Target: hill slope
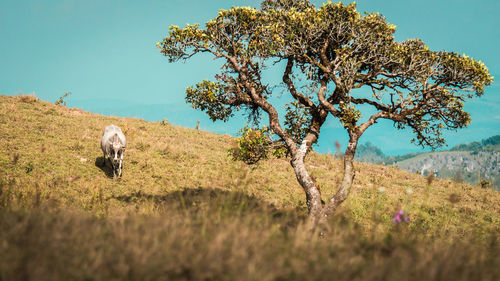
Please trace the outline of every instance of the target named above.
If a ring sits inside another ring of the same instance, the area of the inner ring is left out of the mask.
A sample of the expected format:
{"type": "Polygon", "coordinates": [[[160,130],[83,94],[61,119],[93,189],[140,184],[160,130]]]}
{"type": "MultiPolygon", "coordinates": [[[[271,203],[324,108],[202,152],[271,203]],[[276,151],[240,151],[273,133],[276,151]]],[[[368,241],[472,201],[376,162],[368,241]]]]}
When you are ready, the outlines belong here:
{"type": "MultiPolygon", "coordinates": [[[[500,231],[500,193],[490,190],[439,179],[429,183],[423,177],[394,168],[362,163],[356,163],[357,174],[351,194],[335,218],[325,240],[311,239],[311,234],[300,230],[301,220],[306,214],[304,195],[287,160],[270,159],[253,168],[231,161],[226,151],[234,142],[233,137],[131,118],[107,117],[40,101],[32,96],[0,97],[0,248],[0,280],[25,278],[23,274],[48,280],[81,279],[105,280],[114,279],[149,279],[153,276],[165,276],[169,279],[204,279],[249,280],[240,273],[254,274],[256,280],[298,280],[310,277],[326,280],[329,274],[344,272],[346,280],[356,275],[363,280],[401,280],[400,272],[414,272],[402,280],[439,279],[437,273],[421,274],[420,270],[442,267],[441,260],[451,272],[464,264],[455,249],[462,249],[464,255],[478,255],[477,263],[470,264],[470,271],[460,271],[464,280],[482,270],[481,276],[494,276],[499,260],[490,258],[482,246],[474,250],[463,246],[442,246],[459,240],[479,239],[478,245],[486,245],[491,234],[500,231]],[[112,181],[101,166],[102,158],[99,143],[103,128],[110,123],[120,126],[127,137],[127,148],[122,179],[112,181]],[[409,224],[397,225],[392,222],[393,213],[402,208],[410,218],[409,224]],[[395,271],[390,263],[408,261],[395,271]],[[48,248],[33,255],[33,248],[48,248]],[[430,236],[437,238],[436,242],[421,238],[430,236]],[[408,242],[412,245],[409,251],[403,250],[408,242]],[[422,261],[416,268],[413,264],[415,259],[422,261]],[[450,256],[440,256],[449,250],[450,256]],[[45,260],[54,261],[49,267],[45,260]],[[395,253],[385,256],[386,250],[395,253]],[[50,266],[59,269],[49,272],[50,266]]],[[[326,199],[334,193],[341,178],[342,162],[330,156],[312,153],[307,162],[326,199]]]]}
{"type": "Polygon", "coordinates": [[[437,172],[439,178],[448,178],[461,177],[464,181],[472,184],[479,185],[480,179],[486,179],[490,181],[496,189],[500,188],[500,152],[454,151],[445,151],[441,152],[425,153],[402,161],[397,164],[402,169],[412,172],[423,172],[428,170],[437,172]]]}
{"type": "Polygon", "coordinates": [[[479,185],[480,179],[485,179],[490,182],[492,188],[500,189],[500,134],[481,141],[458,145],[448,150],[433,152],[412,153],[398,156],[387,156],[377,147],[368,142],[359,146],[356,160],[364,162],[389,165],[395,164],[402,169],[412,173],[435,171],[438,177],[443,179],[456,178],[473,185],[479,185]]]}
{"type": "MultiPolygon", "coordinates": [[[[123,215],[131,207],[115,198],[140,194],[144,197],[165,195],[173,191],[189,188],[215,188],[228,191],[242,191],[279,208],[300,208],[305,212],[304,196],[287,159],[270,159],[253,168],[229,159],[227,150],[233,143],[232,137],[131,118],[108,117],[38,101],[28,96],[16,97],[3,96],[0,100],[0,162],[2,182],[24,187],[15,191],[24,199],[33,187],[49,187],[40,199],[55,207],[68,207],[84,210],[92,209],[92,203],[98,191],[108,202],[107,215],[123,215]],[[128,139],[123,179],[113,182],[100,166],[102,159],[99,143],[103,128],[110,123],[120,126],[128,139]]],[[[500,196],[479,188],[455,183],[449,180],[438,180],[428,187],[425,178],[390,167],[357,163],[358,174],[351,194],[345,208],[355,212],[365,208],[365,204],[370,204],[379,187],[384,187],[388,204],[395,204],[407,198],[406,189],[412,188],[412,203],[419,207],[432,208],[445,206],[450,211],[459,212],[460,208],[466,207],[475,212],[498,213],[499,203],[500,196]],[[449,204],[449,194],[460,194],[463,198],[462,204],[449,204]],[[468,204],[468,198],[484,203],[468,204]]],[[[309,157],[310,170],[320,185],[325,199],[334,192],[341,178],[342,161],[325,155],[313,154],[309,157]]],[[[145,201],[133,212],[148,213],[148,205],[145,201]]],[[[390,214],[396,206],[386,206],[390,214]]],[[[475,223],[467,216],[460,219],[475,223]]],[[[370,217],[359,216],[360,222],[370,217]]]]}

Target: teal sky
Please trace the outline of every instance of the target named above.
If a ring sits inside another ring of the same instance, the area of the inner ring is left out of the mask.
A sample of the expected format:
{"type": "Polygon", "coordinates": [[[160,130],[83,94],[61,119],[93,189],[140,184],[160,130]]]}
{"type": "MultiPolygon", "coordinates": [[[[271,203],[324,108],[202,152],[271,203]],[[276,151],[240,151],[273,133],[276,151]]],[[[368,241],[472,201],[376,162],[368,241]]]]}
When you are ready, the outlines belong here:
{"type": "MultiPolygon", "coordinates": [[[[0,8],[0,94],[10,95],[34,93],[43,100],[53,102],[65,92],[73,92],[67,99],[68,106],[108,115],[131,116],[153,121],[165,118],[174,124],[193,128],[199,119],[201,129],[235,135],[246,119],[238,118],[227,123],[212,123],[203,113],[193,110],[184,102],[185,88],[204,79],[212,79],[217,70],[219,63],[206,56],[196,57],[186,63],[170,64],[157,50],[155,44],[168,34],[168,28],[171,24],[183,26],[187,23],[203,23],[215,16],[219,10],[233,6],[260,6],[260,1],[217,1],[195,0],[142,1],[70,0],[66,1],[36,0],[1,0],[0,8]]],[[[500,78],[500,0],[361,0],[356,2],[360,12],[379,12],[385,16],[387,21],[397,26],[396,40],[401,41],[411,38],[420,38],[433,50],[443,50],[464,53],[485,63],[493,76],[500,78]]],[[[500,83],[496,81],[487,88],[483,97],[468,103],[466,109],[472,114],[472,123],[468,128],[446,134],[449,145],[483,139],[500,133],[500,83]]],[[[395,130],[390,122],[380,122],[368,129],[360,142],[370,141],[389,154],[419,151],[419,148],[410,143],[411,132],[395,130]]],[[[317,151],[324,152],[334,149],[335,139],[345,144],[347,136],[337,121],[329,120],[322,130],[317,151]]],[[[311,1],[318,5],[323,1],[311,1]]]]}

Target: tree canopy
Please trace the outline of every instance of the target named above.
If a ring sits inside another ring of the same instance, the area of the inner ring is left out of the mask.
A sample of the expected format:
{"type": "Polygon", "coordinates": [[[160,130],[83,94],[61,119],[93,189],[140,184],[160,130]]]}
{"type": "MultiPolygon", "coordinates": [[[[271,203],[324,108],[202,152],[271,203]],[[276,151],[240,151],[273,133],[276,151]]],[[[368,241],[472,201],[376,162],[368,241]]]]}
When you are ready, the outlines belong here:
{"type": "Polygon", "coordinates": [[[432,51],[418,38],[396,43],[394,39],[395,25],[389,24],[381,14],[373,13],[362,15],[356,10],[356,5],[328,2],[317,8],[307,0],[265,0],[259,9],[247,7],[234,7],[228,10],[220,10],[217,16],[202,27],[196,24],[183,27],[171,26],[168,37],[157,44],[161,51],[171,62],[186,60],[199,53],[208,53],[223,61],[221,72],[215,75],[215,81],[203,81],[187,89],[186,99],[195,108],[205,111],[212,120],[228,120],[238,110],[245,108],[252,117],[264,112],[269,118],[269,129],[282,146],[271,146],[286,149],[299,182],[305,190],[310,213],[327,215],[346,198],[354,176],[352,162],[358,140],[367,128],[381,118],[392,120],[398,129],[409,128],[414,132],[416,144],[435,148],[444,144],[442,130],[462,128],[470,123],[470,114],[464,110],[464,102],[472,97],[484,95],[484,88],[494,80],[482,62],[454,52],[432,51]],[[349,134],[349,142],[345,155],[344,179],[339,190],[324,207],[320,202],[319,191],[305,169],[304,159],[311,147],[318,139],[320,130],[328,115],[339,119],[349,134]],[[282,82],[290,100],[283,117],[269,99],[275,93],[273,86],[263,82],[262,71],[278,61],[282,64],[282,82]],[[361,105],[371,106],[375,113],[362,119],[361,105]],[[363,87],[369,89],[372,95],[366,95],[354,90],[363,87]]]}

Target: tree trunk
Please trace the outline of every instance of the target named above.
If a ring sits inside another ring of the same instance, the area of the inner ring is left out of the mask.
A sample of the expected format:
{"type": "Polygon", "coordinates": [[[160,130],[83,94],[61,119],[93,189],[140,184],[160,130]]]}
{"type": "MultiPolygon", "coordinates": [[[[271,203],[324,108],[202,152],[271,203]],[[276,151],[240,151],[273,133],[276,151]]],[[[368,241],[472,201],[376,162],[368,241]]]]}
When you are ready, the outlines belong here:
{"type": "Polygon", "coordinates": [[[339,189],[333,197],[329,201],[327,205],[323,208],[319,218],[317,220],[320,224],[325,223],[328,217],[333,214],[339,205],[346,200],[349,194],[355,176],[354,163],[354,158],[359,136],[351,134],[347,149],[346,149],[344,157],[344,174],[342,182],[339,189]]]}
{"type": "Polygon", "coordinates": [[[309,216],[309,222],[311,226],[316,225],[320,217],[323,210],[323,206],[320,192],[312,178],[307,171],[305,164],[305,157],[308,149],[310,145],[307,145],[306,141],[305,141],[298,150],[296,154],[292,159],[291,164],[294,169],[295,174],[297,179],[299,183],[303,188],[306,195],[306,203],[308,208],[309,216]]]}

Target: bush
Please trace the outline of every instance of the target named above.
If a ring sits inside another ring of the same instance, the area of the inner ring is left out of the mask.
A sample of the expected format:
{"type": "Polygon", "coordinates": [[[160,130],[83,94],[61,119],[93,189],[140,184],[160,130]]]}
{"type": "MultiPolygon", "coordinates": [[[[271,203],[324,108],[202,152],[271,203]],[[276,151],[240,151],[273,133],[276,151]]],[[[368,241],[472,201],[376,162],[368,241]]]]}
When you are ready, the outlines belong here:
{"type": "Polygon", "coordinates": [[[267,128],[259,129],[250,128],[246,126],[239,131],[240,137],[237,141],[237,145],[232,148],[228,150],[234,161],[242,161],[247,164],[252,165],[257,163],[262,159],[267,159],[269,155],[270,147],[271,143],[269,139],[269,132],[267,128]]]}
{"type": "Polygon", "coordinates": [[[71,92],[65,92],[63,95],[58,98],[59,99],[55,101],[55,105],[62,105],[66,106],[66,101],[63,99],[72,94],[71,92]]]}
{"type": "Polygon", "coordinates": [[[483,178],[483,179],[480,180],[480,184],[481,188],[489,188],[491,186],[491,182],[483,178]]]}

